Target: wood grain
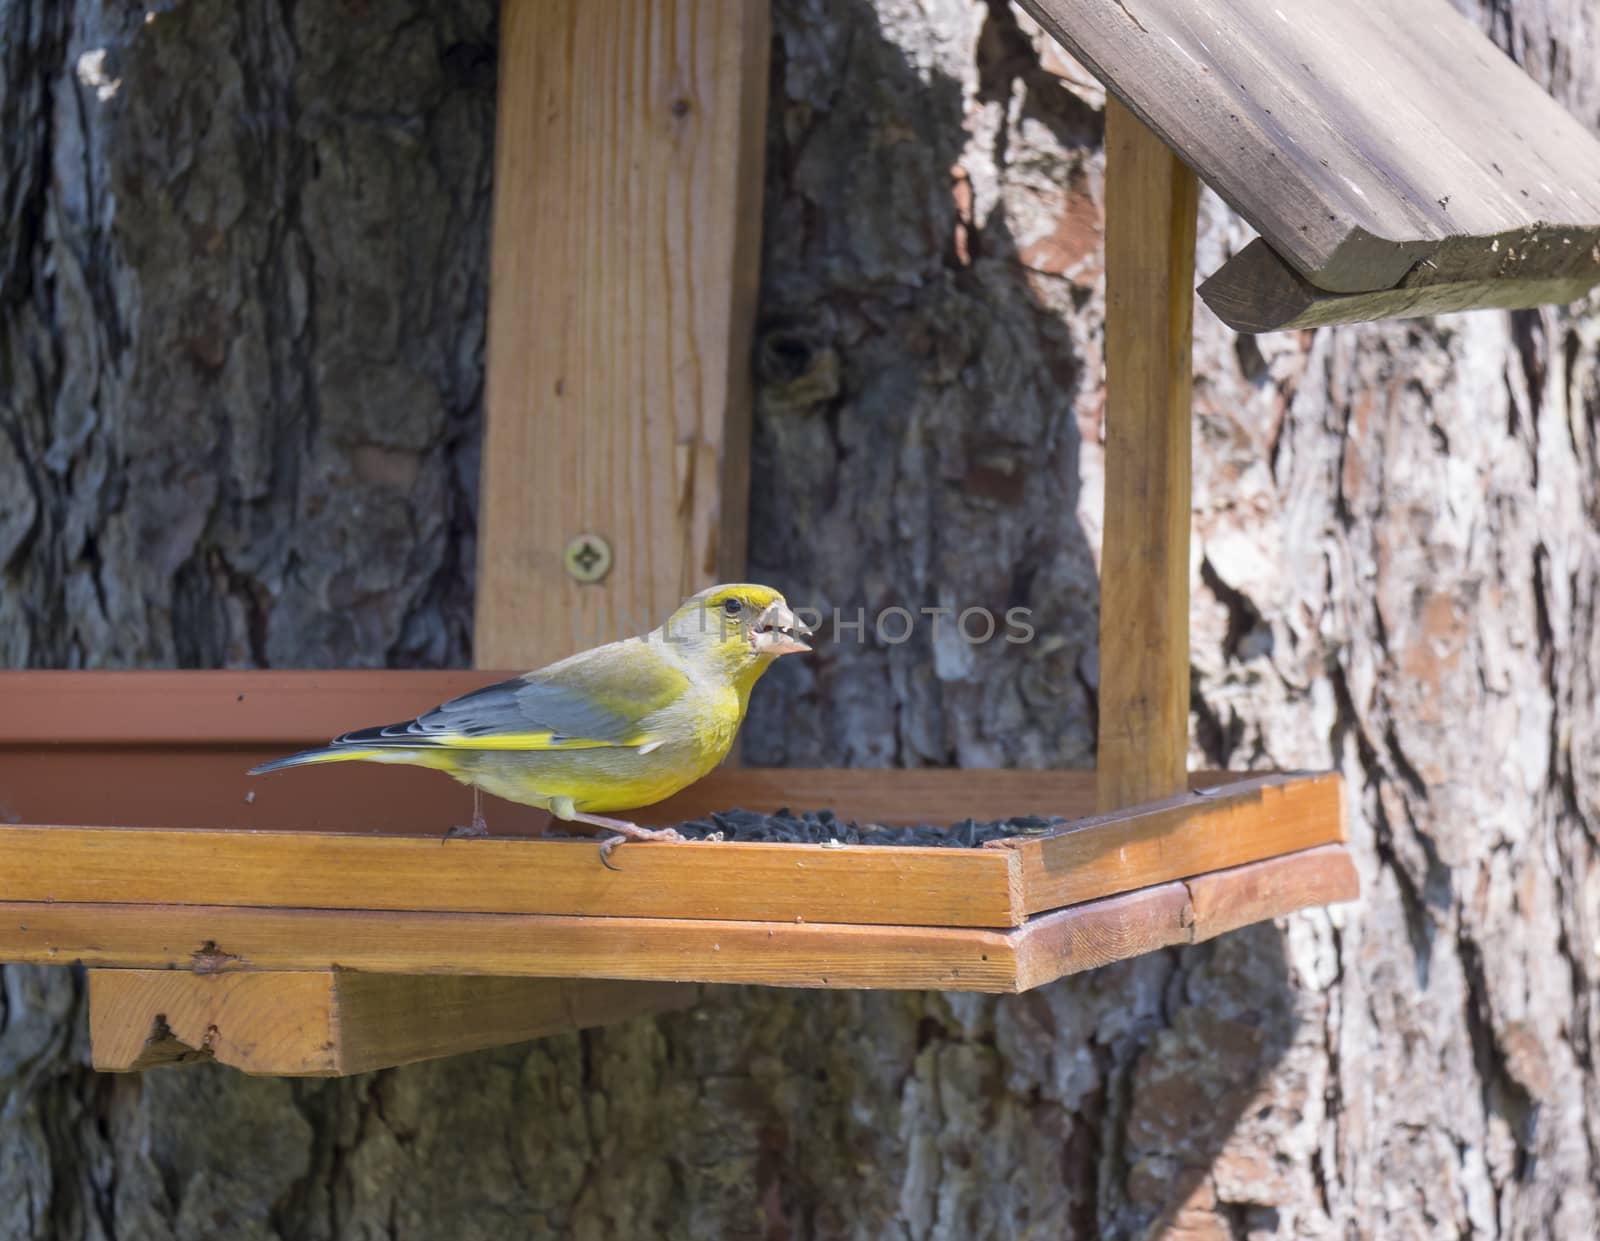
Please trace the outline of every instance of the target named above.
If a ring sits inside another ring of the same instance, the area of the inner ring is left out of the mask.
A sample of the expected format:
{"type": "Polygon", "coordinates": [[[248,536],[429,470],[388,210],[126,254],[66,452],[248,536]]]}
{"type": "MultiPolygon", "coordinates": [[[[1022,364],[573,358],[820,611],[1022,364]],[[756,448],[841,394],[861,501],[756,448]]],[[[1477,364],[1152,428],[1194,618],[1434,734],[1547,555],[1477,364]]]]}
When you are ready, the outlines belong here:
{"type": "Polygon", "coordinates": [[[1193,942],[1236,926],[1357,895],[1353,870],[1344,846],[1331,846],[1209,875],[1201,882],[1165,884],[1035,917],[1014,930],[427,913],[246,909],[225,907],[0,903],[0,960],[44,964],[84,963],[92,967],[191,970],[198,964],[218,973],[351,969],[381,974],[623,978],[808,987],[1017,991],[1170,944],[1193,942]]]}
{"type": "MultiPolygon", "coordinates": [[[[185,751],[114,748],[0,747],[0,821],[141,827],[216,828],[438,835],[471,812],[471,794],[440,773],[356,763],[300,769],[253,779],[243,775],[250,765],[274,753],[265,749],[185,751]]],[[[833,808],[843,820],[896,825],[1033,815],[1077,817],[1094,812],[1093,771],[936,770],[862,771],[798,769],[720,770],[667,801],[630,813],[641,824],[676,823],[736,807],[766,813],[788,806],[795,811],[833,808]]],[[[484,805],[493,837],[523,837],[542,833],[550,817],[532,809],[486,797],[484,805]]],[[[1237,778],[1220,773],[1200,773],[1195,781],[1237,778]]]]}
{"type": "Polygon", "coordinates": [[[1331,293],[1394,288],[1418,262],[1435,263],[1442,280],[1539,279],[1571,274],[1573,262],[1600,263],[1600,143],[1445,0],[1348,0],[1335,4],[1285,4],[1278,0],[1022,0],[1022,6],[1161,136],[1305,278],[1331,293]]]}
{"type": "MultiPolygon", "coordinates": [[[[670,799],[639,812],[638,821],[665,824],[704,817],[712,811],[737,806],[767,812],[787,806],[795,810],[831,807],[843,819],[892,825],[947,824],[970,818],[981,821],[1030,815],[1076,818],[1094,811],[1094,771],[1047,771],[1008,769],[781,769],[719,770],[670,799]]],[[[1215,783],[1237,779],[1237,773],[1199,773],[1196,781],[1215,783]]]]}
{"type": "Polygon", "coordinates": [[[1299,910],[1358,899],[1359,880],[1347,847],[1331,845],[1218,871],[1183,882],[1165,884],[1036,917],[1011,935],[1017,947],[1017,989],[1028,990],[1066,975],[1171,946],[1199,942],[1252,923],[1282,917],[1299,910]]]}
{"type": "Polygon", "coordinates": [[[1173,795],[1186,789],[1189,682],[1188,632],[1193,278],[1197,187],[1194,177],[1152,132],[1119,103],[1107,101],[1105,513],[1101,581],[1099,721],[1097,763],[1099,808],[1109,810],[1173,795]]]}
{"type": "Polygon", "coordinates": [[[547,840],[462,840],[353,834],[0,825],[0,900],[205,905],[858,923],[877,925],[1005,927],[1021,925],[1026,915],[1342,839],[1341,779],[1330,774],[1265,776],[972,849],[905,846],[703,843],[626,845],[615,857],[616,871],[604,868],[590,842],[547,840]]]}
{"type": "Polygon", "coordinates": [[[637,980],[621,982],[604,979],[541,979],[436,975],[411,977],[339,971],[335,973],[337,1074],[346,1075],[519,1042],[552,1034],[610,1024],[640,1016],[689,1008],[699,997],[699,988],[691,984],[637,980]]]}
{"type": "Polygon", "coordinates": [[[1196,877],[1186,881],[1191,907],[1192,939],[1199,942],[1255,922],[1284,915],[1289,910],[1358,900],[1361,881],[1348,847],[1329,845],[1196,877]]]}
{"type": "Polygon", "coordinates": [[[133,1071],[210,1058],[247,1072],[293,1075],[331,1075],[337,1071],[334,975],[330,972],[197,974],[184,970],[93,970],[88,970],[90,1039],[94,1069],[105,1072],[133,1071]]]}
{"type": "Polygon", "coordinates": [[[134,905],[0,902],[0,961],[23,963],[190,970],[198,963],[213,971],[346,969],[383,974],[622,979],[762,984],[775,986],[1006,991],[1015,988],[1016,964],[1011,933],[993,930],[667,919],[134,905]]]}
{"type": "Polygon", "coordinates": [[[1330,773],[1321,775],[1263,777],[1089,819],[1036,838],[1007,841],[1004,847],[1020,859],[1024,912],[1031,914],[1345,840],[1341,777],[1330,773]]]}
{"type": "Polygon", "coordinates": [[[185,970],[93,969],[89,972],[89,1018],[94,1068],[101,1071],[131,1071],[208,1058],[250,1074],[340,1076],[501,1045],[689,1005],[696,998],[696,987],[677,984],[588,980],[372,975],[330,971],[197,973],[185,970]]]}
{"type": "Polygon", "coordinates": [[[1170,883],[1038,917],[1018,932],[1018,990],[1028,990],[1061,977],[1189,941],[1190,914],[1187,892],[1182,883],[1170,883]]]}
{"type": "Polygon", "coordinates": [[[328,671],[257,669],[249,670],[0,670],[0,699],[8,708],[0,714],[0,749],[16,746],[261,746],[274,753],[323,744],[336,735],[356,728],[408,720],[446,700],[522,672],[470,670],[425,671],[397,670],[328,671]]]}
{"type": "Polygon", "coordinates": [[[1005,850],[721,843],[628,844],[613,856],[616,872],[601,865],[597,845],[584,841],[468,840],[318,833],[0,826],[0,900],[410,910],[474,913],[580,914],[607,917],[856,922],[896,925],[1011,927],[1023,921],[1019,858],[1005,850]]]}
{"type": "Polygon", "coordinates": [[[1431,280],[1429,268],[1420,265],[1393,289],[1366,293],[1330,294],[1311,285],[1257,237],[1199,286],[1202,299],[1232,330],[1253,333],[1449,313],[1488,308],[1513,309],[1577,301],[1600,279],[1600,271],[1546,279],[1483,279],[1441,283],[1431,280]]]}
{"type": "Polygon", "coordinates": [[[741,570],[748,484],[749,353],[759,265],[759,230],[768,50],[768,7],[763,0],[510,0],[502,6],[500,74],[475,651],[477,663],[535,667],[606,639],[655,627],[686,594],[741,570]],[[601,534],[612,547],[614,567],[599,585],[576,583],[562,565],[563,548],[579,533],[601,534]]]}

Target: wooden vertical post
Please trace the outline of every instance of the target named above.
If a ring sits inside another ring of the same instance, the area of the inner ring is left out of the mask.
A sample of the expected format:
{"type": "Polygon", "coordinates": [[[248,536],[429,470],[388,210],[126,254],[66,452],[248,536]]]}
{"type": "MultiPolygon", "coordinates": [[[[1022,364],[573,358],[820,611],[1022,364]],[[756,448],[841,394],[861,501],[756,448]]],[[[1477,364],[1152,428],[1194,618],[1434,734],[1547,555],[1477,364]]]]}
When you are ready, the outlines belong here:
{"type": "Polygon", "coordinates": [[[1101,586],[1100,669],[1097,800],[1102,811],[1173,795],[1185,790],[1189,707],[1189,569],[1192,325],[1197,186],[1193,173],[1131,112],[1111,97],[1106,120],[1106,476],[1101,586]]]}
{"type": "Polygon", "coordinates": [[[654,626],[686,595],[717,580],[742,575],[748,485],[749,355],[757,286],[769,31],[768,0],[504,0],[488,346],[487,410],[480,509],[475,662],[481,667],[534,667],[596,642],[654,626]],[[599,582],[578,581],[563,559],[572,539],[597,535],[612,564],[599,582]]]}

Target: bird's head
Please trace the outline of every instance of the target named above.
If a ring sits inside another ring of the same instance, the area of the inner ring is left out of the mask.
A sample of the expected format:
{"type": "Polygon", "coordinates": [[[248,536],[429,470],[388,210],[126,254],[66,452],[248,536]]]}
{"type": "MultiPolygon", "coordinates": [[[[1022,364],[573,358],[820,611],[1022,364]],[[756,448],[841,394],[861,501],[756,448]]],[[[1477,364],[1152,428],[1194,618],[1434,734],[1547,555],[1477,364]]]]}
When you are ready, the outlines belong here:
{"type": "Polygon", "coordinates": [[[719,664],[731,672],[759,671],[780,655],[811,651],[802,638],[811,631],[794,614],[778,591],[757,584],[726,584],[703,591],[682,603],[663,626],[662,635],[690,659],[703,659],[719,664]]]}

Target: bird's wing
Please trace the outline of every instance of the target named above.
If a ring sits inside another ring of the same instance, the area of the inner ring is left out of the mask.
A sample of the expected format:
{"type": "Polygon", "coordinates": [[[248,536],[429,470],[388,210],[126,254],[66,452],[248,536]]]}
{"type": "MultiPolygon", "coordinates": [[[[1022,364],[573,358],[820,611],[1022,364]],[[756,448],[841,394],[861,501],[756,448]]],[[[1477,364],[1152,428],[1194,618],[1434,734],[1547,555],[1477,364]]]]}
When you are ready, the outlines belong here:
{"type": "Polygon", "coordinates": [[[345,734],[335,745],[389,746],[508,750],[551,750],[650,746],[654,739],[642,722],[684,694],[689,680],[678,668],[640,642],[632,641],[599,648],[539,671],[479,689],[445,703],[412,721],[345,734]]]}

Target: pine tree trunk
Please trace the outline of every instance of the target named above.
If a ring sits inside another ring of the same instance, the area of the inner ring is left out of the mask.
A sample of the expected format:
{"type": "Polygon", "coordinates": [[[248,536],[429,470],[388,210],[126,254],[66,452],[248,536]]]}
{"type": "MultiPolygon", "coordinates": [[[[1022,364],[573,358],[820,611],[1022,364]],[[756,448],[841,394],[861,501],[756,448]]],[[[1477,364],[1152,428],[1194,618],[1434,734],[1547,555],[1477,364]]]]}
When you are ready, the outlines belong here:
{"type": "MultiPolygon", "coordinates": [[[[0,1000],[0,1238],[976,1238],[1585,1237],[1600,1218],[1600,1017],[1593,995],[1600,942],[1600,308],[1548,310],[1239,339],[1197,313],[1195,764],[1343,769],[1364,901],[1120,964],[1019,997],[718,989],[692,1012],[334,1083],[256,1080],[208,1067],[99,1078],[87,1069],[81,982],[67,970],[4,969],[0,1000]]],[[[12,666],[442,666],[468,660],[495,62],[491,0],[105,5],[89,0],[0,0],[0,664],[12,666]]],[[[1000,0],[786,0],[776,8],[749,573],[823,608],[1029,606],[1040,632],[1029,646],[842,640],[762,683],[745,742],[752,763],[1088,765],[1095,731],[1103,153],[1099,89],[1000,0]]],[[[1600,12],[1584,0],[1459,0],[1492,37],[1591,126],[1600,127],[1600,12]]],[[[1199,264],[1208,272],[1247,235],[1212,198],[1203,204],[1199,264]]]]}

